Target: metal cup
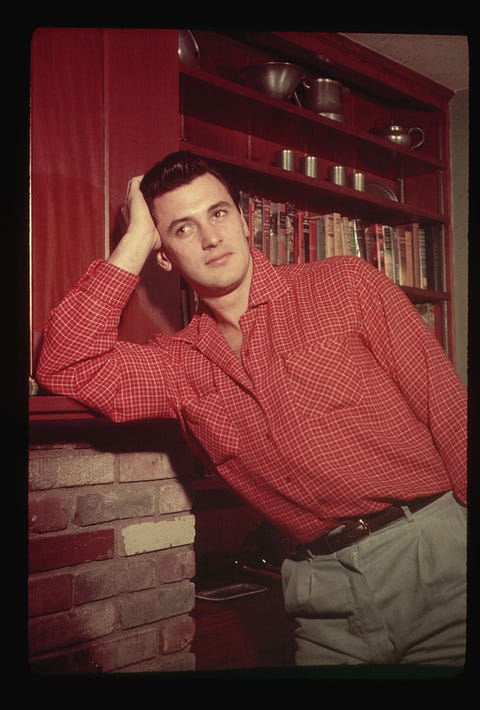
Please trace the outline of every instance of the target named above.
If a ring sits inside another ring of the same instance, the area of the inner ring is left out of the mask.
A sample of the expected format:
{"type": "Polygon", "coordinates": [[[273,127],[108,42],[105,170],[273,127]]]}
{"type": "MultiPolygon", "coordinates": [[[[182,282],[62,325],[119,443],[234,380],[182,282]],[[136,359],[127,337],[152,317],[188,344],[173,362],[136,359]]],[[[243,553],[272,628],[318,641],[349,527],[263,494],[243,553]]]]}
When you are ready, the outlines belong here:
{"type": "Polygon", "coordinates": [[[346,184],[346,174],[345,167],[340,165],[336,165],[328,167],[328,180],[338,185],[345,186],[346,184]]]}
{"type": "Polygon", "coordinates": [[[318,161],[317,157],[308,155],[300,159],[300,165],[302,173],[307,176],[315,178],[318,177],[318,161]]]}
{"type": "Polygon", "coordinates": [[[360,172],[353,172],[349,177],[350,188],[361,191],[365,191],[365,174],[360,172]]]}
{"type": "Polygon", "coordinates": [[[276,152],[276,165],[284,170],[293,171],[295,166],[295,154],[293,150],[287,149],[283,149],[276,152]]]}

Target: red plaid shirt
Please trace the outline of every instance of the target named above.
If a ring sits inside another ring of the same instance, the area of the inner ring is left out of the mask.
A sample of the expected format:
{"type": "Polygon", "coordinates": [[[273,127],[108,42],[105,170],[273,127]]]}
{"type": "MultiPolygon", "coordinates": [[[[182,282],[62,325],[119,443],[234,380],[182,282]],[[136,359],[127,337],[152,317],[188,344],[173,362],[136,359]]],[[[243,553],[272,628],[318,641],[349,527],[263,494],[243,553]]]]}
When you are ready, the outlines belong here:
{"type": "Polygon", "coordinates": [[[240,320],[243,333],[242,362],[237,358],[218,329],[210,312],[201,309],[187,327],[173,337],[161,334],[145,345],[117,341],[117,324],[123,308],[139,278],[103,261],[96,261],[50,317],[37,375],[40,382],[51,391],[70,396],[118,421],[153,417],[178,419],[185,436],[195,452],[271,522],[303,543],[336,526],[344,519],[374,512],[391,504],[452,489],[459,500],[466,502],[466,393],[446,355],[400,289],[365,261],[352,257],[336,257],[311,264],[273,268],[258,251],[253,251],[254,269],[249,308],[240,320]]]}

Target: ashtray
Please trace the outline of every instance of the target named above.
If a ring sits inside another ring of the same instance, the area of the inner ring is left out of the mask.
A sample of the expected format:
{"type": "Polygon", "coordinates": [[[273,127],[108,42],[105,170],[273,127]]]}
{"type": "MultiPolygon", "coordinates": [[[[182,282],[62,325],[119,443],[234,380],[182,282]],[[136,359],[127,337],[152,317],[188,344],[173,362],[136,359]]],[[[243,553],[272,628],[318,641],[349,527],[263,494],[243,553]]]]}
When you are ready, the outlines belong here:
{"type": "Polygon", "coordinates": [[[221,586],[197,592],[196,597],[203,600],[219,602],[260,593],[266,591],[267,587],[259,584],[251,583],[238,583],[221,586]]]}

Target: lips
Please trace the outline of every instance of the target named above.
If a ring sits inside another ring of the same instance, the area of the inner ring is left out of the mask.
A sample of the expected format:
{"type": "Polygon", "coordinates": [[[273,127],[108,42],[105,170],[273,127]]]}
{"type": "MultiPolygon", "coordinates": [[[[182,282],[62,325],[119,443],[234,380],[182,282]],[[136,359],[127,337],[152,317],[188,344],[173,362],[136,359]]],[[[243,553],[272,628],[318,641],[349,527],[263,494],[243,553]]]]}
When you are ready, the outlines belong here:
{"type": "Polygon", "coordinates": [[[210,265],[223,264],[231,254],[232,253],[226,252],[224,253],[216,256],[210,259],[206,262],[206,265],[210,265]]]}

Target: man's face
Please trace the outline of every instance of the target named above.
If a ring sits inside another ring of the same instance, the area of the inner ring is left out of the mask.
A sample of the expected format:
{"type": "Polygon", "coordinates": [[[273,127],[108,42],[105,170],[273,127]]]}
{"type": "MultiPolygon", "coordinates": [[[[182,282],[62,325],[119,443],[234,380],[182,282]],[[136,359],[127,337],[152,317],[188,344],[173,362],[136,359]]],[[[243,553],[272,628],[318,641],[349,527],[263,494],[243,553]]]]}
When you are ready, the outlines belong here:
{"type": "Polygon", "coordinates": [[[244,282],[249,271],[251,259],[248,243],[248,226],[224,185],[212,174],[205,174],[186,185],[155,198],[153,203],[157,220],[157,229],[161,237],[162,247],[157,256],[157,261],[162,268],[169,270],[174,267],[181,273],[200,298],[220,296],[230,292],[244,282]]]}

